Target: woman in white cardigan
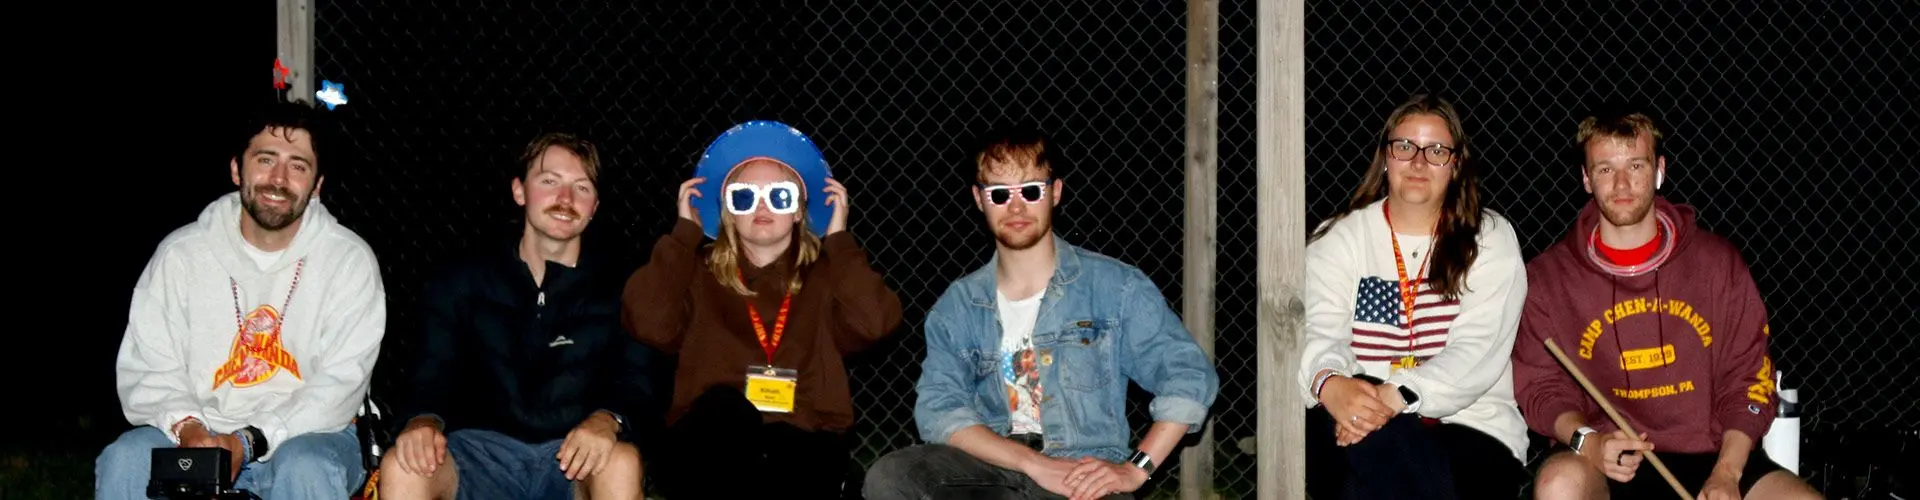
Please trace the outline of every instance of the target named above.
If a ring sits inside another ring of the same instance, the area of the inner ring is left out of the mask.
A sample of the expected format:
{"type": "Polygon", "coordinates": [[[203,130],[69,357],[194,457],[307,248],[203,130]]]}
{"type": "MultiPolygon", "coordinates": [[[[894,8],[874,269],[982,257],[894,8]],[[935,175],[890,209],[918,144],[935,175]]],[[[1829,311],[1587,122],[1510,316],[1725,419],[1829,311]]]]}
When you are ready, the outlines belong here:
{"type": "Polygon", "coordinates": [[[1307,246],[1306,341],[1299,376],[1308,406],[1308,490],[1315,499],[1514,498],[1528,480],[1521,458],[1527,446],[1525,427],[1514,398],[1509,359],[1526,291],[1524,261],[1513,229],[1503,217],[1481,207],[1477,174],[1458,111],[1447,100],[1418,94],[1392,111],[1375,141],[1372,162],[1349,204],[1316,229],[1307,246]]]}

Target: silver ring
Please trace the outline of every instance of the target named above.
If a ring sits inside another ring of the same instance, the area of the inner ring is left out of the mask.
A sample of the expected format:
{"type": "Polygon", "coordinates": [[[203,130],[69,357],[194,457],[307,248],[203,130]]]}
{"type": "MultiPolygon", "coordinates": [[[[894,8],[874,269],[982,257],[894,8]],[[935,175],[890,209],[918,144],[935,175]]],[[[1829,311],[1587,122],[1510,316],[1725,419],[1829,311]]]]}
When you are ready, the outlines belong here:
{"type": "Polygon", "coordinates": [[[1625,454],[1621,453],[1622,454],[1618,455],[1616,461],[1617,465],[1624,466],[1624,462],[1625,454]]]}
{"type": "Polygon", "coordinates": [[[1358,423],[1357,422],[1358,418],[1357,414],[1351,416],[1350,421],[1358,423]]]}

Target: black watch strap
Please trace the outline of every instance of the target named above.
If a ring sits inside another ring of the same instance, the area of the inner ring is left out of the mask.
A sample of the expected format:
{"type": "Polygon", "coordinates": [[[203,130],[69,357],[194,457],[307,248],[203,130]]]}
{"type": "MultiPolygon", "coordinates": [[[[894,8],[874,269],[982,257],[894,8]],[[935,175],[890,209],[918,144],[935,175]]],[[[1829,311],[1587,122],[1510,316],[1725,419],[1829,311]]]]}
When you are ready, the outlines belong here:
{"type": "Polygon", "coordinates": [[[1150,478],[1157,467],[1150,455],[1143,451],[1137,451],[1128,459],[1128,463],[1141,469],[1146,472],[1150,478]]]}
{"type": "Polygon", "coordinates": [[[250,441],[254,457],[249,457],[254,461],[258,461],[258,458],[265,456],[269,453],[269,446],[266,438],[261,430],[254,426],[249,425],[243,429],[250,441]]]}
{"type": "Polygon", "coordinates": [[[616,433],[621,434],[625,434],[630,428],[626,418],[615,411],[602,409],[603,410],[597,410],[608,415],[616,422],[616,433]]]}

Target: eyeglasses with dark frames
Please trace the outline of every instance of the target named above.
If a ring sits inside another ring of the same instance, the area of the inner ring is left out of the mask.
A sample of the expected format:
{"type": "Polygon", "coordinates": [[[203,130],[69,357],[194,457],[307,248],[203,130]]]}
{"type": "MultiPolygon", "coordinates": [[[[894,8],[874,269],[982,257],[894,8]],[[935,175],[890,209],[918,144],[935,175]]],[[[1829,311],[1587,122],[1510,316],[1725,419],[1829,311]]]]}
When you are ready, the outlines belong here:
{"type": "Polygon", "coordinates": [[[1428,164],[1435,166],[1447,166],[1454,160],[1457,149],[1441,144],[1434,144],[1422,147],[1407,139],[1396,139],[1387,141],[1384,146],[1390,158],[1399,161],[1411,161],[1418,152],[1428,164]]]}

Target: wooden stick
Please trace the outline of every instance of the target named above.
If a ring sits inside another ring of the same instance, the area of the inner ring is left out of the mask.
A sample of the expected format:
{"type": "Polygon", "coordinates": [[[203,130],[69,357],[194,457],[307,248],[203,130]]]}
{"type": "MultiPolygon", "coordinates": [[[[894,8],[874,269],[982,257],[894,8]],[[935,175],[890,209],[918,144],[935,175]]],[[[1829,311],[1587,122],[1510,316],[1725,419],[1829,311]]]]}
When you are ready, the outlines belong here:
{"type": "MultiPolygon", "coordinates": [[[[1600,406],[1616,425],[1633,439],[1638,439],[1639,434],[1613,407],[1563,352],[1552,339],[1546,339],[1545,344],[1548,349],[1586,391],[1600,406]]],[[[1644,452],[1653,466],[1679,496],[1683,500],[1691,500],[1696,497],[1689,494],[1659,458],[1650,450],[1644,452]]]]}

